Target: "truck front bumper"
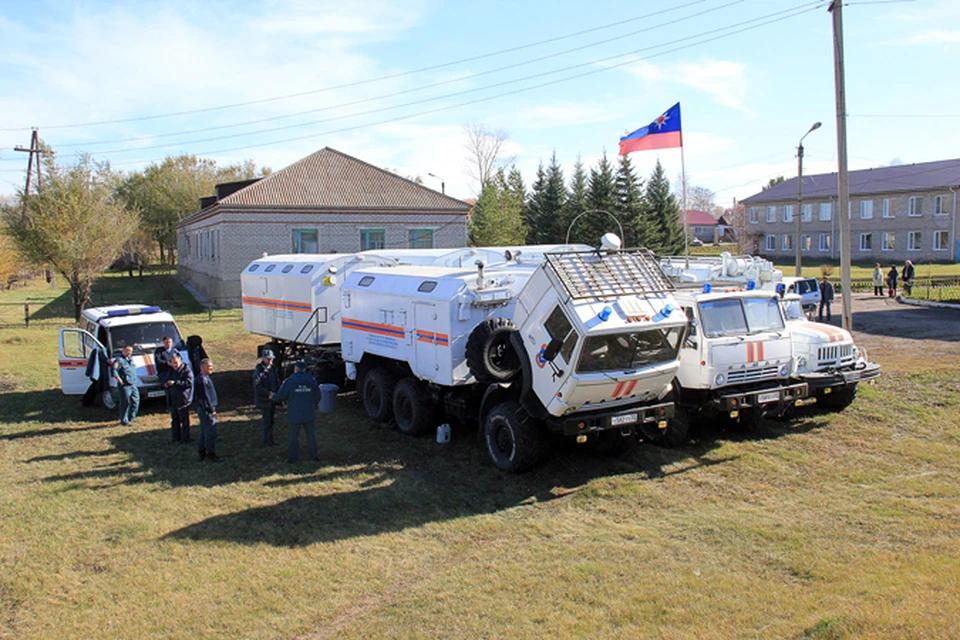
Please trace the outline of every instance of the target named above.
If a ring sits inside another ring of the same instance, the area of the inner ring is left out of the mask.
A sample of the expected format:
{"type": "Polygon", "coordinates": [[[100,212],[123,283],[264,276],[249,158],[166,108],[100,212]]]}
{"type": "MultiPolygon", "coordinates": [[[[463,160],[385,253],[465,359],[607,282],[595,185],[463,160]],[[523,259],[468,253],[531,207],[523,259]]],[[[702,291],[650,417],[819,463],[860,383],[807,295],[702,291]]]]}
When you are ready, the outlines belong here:
{"type": "Polygon", "coordinates": [[[878,363],[866,363],[863,367],[836,371],[808,373],[796,376],[797,378],[808,384],[811,390],[815,391],[830,388],[841,388],[854,385],[858,383],[875,379],[879,377],[881,368],[878,363]]]}
{"type": "Polygon", "coordinates": [[[721,410],[728,413],[748,409],[760,408],[767,409],[775,408],[782,410],[809,396],[809,388],[806,382],[782,384],[774,386],[724,394],[717,398],[716,402],[721,410]]]}
{"type": "Polygon", "coordinates": [[[642,429],[665,429],[668,420],[674,416],[675,411],[673,402],[668,402],[651,405],[645,405],[628,408],[619,407],[605,411],[582,412],[557,418],[552,416],[546,420],[548,428],[565,436],[577,436],[607,430],[619,430],[624,433],[635,432],[642,429]]]}

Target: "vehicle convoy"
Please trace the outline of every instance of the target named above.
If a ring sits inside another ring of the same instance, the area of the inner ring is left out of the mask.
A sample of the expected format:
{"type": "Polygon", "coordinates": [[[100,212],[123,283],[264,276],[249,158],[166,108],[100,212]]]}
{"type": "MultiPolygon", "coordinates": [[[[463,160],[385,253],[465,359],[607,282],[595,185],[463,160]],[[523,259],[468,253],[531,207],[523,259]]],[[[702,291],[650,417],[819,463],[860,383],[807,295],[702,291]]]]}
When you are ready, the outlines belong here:
{"type": "Polygon", "coordinates": [[[725,254],[719,257],[662,257],[659,262],[665,273],[677,286],[675,296],[692,326],[680,350],[675,399],[677,404],[676,427],[667,432],[662,440],[665,445],[680,445],[687,435],[684,425],[691,423],[710,423],[719,418],[751,429],[764,416],[782,414],[809,394],[806,382],[791,379],[794,369],[793,342],[774,288],[782,275],[767,261],[749,256],[736,257],[725,254]],[[767,291],[757,287],[757,282],[770,287],[767,291]]]}
{"type": "Polygon", "coordinates": [[[85,309],[81,315],[80,328],[65,328],[59,330],[59,364],[62,392],[67,395],[80,395],[86,393],[93,379],[97,382],[102,403],[110,410],[116,406],[116,379],[107,373],[108,360],[119,355],[124,346],[131,344],[142,398],[164,397],[165,393],[160,386],[153,354],[155,349],[161,345],[164,336],[170,336],[185,360],[189,361],[182,335],[172,315],[155,306],[129,304],[85,309]]]}

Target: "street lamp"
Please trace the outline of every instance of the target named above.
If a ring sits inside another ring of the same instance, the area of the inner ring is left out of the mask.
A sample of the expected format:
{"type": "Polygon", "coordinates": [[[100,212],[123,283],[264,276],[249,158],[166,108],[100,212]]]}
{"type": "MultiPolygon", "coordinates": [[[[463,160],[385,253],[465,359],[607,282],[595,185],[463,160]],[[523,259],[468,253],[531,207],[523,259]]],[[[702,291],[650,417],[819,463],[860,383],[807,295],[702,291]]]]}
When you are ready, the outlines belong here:
{"type": "Polygon", "coordinates": [[[444,196],[445,194],[445,184],[444,179],[437,175],[432,173],[428,172],[428,176],[434,177],[435,178],[441,181],[441,192],[444,196]]]}
{"type": "Polygon", "coordinates": [[[810,128],[800,139],[798,146],[798,195],[797,200],[798,204],[796,214],[795,261],[795,276],[801,277],[801,253],[802,249],[801,236],[802,200],[802,169],[804,148],[803,147],[803,139],[813,131],[821,127],[821,122],[817,121],[810,128]]]}

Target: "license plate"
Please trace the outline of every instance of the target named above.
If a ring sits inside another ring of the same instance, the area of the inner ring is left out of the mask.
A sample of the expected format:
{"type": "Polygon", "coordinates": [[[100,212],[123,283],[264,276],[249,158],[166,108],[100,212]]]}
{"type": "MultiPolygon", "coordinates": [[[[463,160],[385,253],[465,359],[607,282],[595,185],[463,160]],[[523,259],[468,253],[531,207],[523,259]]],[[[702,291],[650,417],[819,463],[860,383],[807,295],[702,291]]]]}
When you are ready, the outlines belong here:
{"type": "Polygon", "coordinates": [[[618,426],[635,423],[637,422],[639,417],[637,413],[633,413],[629,414],[621,415],[611,417],[611,426],[618,426]]]}
{"type": "Polygon", "coordinates": [[[779,401],[780,397],[779,392],[769,392],[757,395],[757,403],[762,404],[779,401]]]}
{"type": "Polygon", "coordinates": [[[155,390],[151,391],[147,391],[147,397],[150,398],[154,398],[161,397],[165,396],[165,391],[163,390],[155,390]]]}

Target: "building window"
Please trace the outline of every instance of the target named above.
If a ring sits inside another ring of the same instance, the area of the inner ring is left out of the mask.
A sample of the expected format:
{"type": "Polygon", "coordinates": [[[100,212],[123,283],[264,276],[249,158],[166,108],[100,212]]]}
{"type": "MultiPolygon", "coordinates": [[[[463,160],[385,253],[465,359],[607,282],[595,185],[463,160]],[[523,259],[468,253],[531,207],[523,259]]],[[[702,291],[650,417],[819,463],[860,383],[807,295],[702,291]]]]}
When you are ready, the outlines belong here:
{"type": "Polygon", "coordinates": [[[908,203],[908,216],[917,217],[922,215],[922,204],[923,198],[920,196],[914,196],[909,198],[908,203]]]}
{"type": "Polygon", "coordinates": [[[756,207],[749,207],[749,220],[750,224],[758,224],[758,212],[756,207]]]}
{"type": "Polygon", "coordinates": [[[776,221],[776,206],[768,206],[766,214],[766,222],[771,223],[776,221]]]}
{"type": "Polygon", "coordinates": [[[934,232],[933,241],[933,249],[936,251],[944,251],[948,250],[949,242],[949,231],[940,230],[934,232]]]}
{"type": "Polygon", "coordinates": [[[318,233],[317,229],[292,229],[292,249],[294,253],[319,253],[318,233]]]}
{"type": "Polygon", "coordinates": [[[819,221],[830,221],[832,216],[832,203],[826,202],[828,203],[821,203],[819,211],[819,221]]]}
{"type": "Polygon", "coordinates": [[[910,251],[920,251],[922,244],[922,232],[918,231],[912,231],[908,232],[907,243],[907,249],[910,251]]]}
{"type": "Polygon", "coordinates": [[[783,251],[792,250],[792,235],[788,234],[783,234],[781,240],[781,247],[783,251]]]}
{"type": "Polygon", "coordinates": [[[773,235],[766,235],[766,244],[765,246],[767,251],[776,251],[776,237],[773,235]]]}
{"type": "Polygon", "coordinates": [[[812,222],[812,216],[813,204],[803,204],[801,208],[801,218],[802,222],[812,222]]]}
{"type": "Polygon", "coordinates": [[[832,239],[831,235],[822,233],[819,236],[819,252],[826,252],[830,251],[832,239]]]}
{"type": "Polygon", "coordinates": [[[788,223],[793,222],[794,209],[793,205],[784,205],[782,213],[782,219],[784,223],[788,223]]]}
{"type": "Polygon", "coordinates": [[[883,199],[882,204],[882,218],[895,218],[894,210],[890,199],[883,199]]]}
{"type": "Polygon", "coordinates": [[[859,251],[872,251],[872,233],[861,233],[860,236],[859,251]]]}
{"type": "Polygon", "coordinates": [[[944,209],[944,197],[941,195],[939,195],[934,198],[934,215],[944,215],[947,213],[944,209]]]}
{"type": "Polygon", "coordinates": [[[891,232],[884,232],[882,236],[882,245],[881,247],[882,251],[891,251],[895,249],[895,233],[891,232]]]}
{"type": "Polygon", "coordinates": [[[860,219],[868,220],[873,218],[873,200],[860,200],[860,219]]]}
{"type": "Polygon", "coordinates": [[[381,229],[366,229],[360,231],[360,240],[361,250],[368,250],[383,249],[385,246],[385,231],[381,229]]]}
{"type": "Polygon", "coordinates": [[[812,247],[812,236],[805,234],[801,236],[801,249],[803,252],[807,252],[811,251],[812,247]]]}
{"type": "Polygon", "coordinates": [[[411,229],[409,232],[409,248],[416,249],[431,249],[434,247],[433,234],[433,230],[415,229],[411,229]]]}

